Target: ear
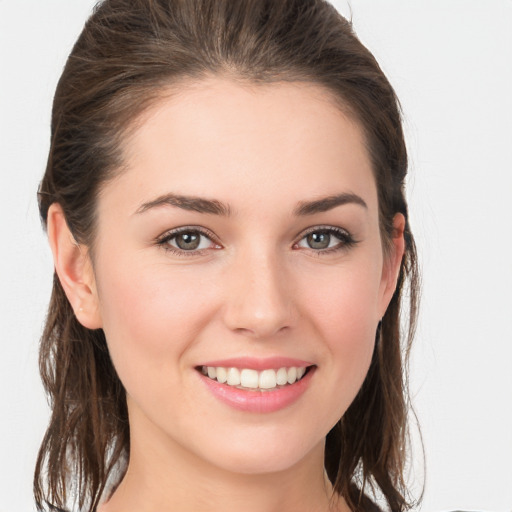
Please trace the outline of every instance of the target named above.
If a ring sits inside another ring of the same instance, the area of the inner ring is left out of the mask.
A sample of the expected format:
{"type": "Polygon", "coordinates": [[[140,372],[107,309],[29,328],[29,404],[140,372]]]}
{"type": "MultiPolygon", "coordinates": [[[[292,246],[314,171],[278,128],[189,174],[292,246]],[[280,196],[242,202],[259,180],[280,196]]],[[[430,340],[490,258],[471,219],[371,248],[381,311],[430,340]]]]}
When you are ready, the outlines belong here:
{"type": "Polygon", "coordinates": [[[47,230],[49,242],[53,255],[55,270],[66,295],[75,313],[77,319],[85,328],[94,329],[102,327],[101,318],[94,274],[92,265],[87,247],[76,242],[68,226],[61,206],[57,203],[53,203],[49,209],[47,219],[47,230]]]}
{"type": "Polygon", "coordinates": [[[393,219],[393,230],[390,251],[384,254],[384,258],[381,285],[381,303],[380,318],[383,317],[396,289],[398,279],[400,271],[401,264],[405,249],[404,231],[406,222],[403,214],[397,212],[393,219]]]}

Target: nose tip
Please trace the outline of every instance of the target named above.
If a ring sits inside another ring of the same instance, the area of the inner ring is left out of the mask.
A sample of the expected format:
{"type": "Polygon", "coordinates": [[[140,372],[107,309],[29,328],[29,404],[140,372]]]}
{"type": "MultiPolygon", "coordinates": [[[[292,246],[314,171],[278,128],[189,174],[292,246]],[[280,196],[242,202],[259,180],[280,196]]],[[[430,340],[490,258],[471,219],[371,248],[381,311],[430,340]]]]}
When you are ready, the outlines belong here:
{"type": "Polygon", "coordinates": [[[230,280],[232,284],[227,291],[229,295],[225,309],[224,320],[227,327],[233,331],[257,339],[271,337],[292,327],[295,320],[294,308],[289,287],[289,283],[284,272],[266,260],[262,265],[248,262],[244,265],[240,265],[238,271],[233,270],[230,280]]]}
{"type": "Polygon", "coordinates": [[[285,314],[281,314],[276,308],[269,304],[268,308],[252,308],[250,302],[254,302],[253,300],[249,301],[243,301],[243,299],[236,313],[231,313],[231,321],[228,320],[228,326],[234,331],[253,338],[268,338],[274,336],[280,332],[288,329],[290,326],[285,314]]]}

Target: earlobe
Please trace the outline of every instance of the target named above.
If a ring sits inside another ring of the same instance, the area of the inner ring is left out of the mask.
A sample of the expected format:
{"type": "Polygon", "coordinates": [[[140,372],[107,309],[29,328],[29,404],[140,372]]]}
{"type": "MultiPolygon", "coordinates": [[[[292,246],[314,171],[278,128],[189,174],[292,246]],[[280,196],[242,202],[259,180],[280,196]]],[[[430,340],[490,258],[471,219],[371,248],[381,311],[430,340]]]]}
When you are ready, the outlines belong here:
{"type": "Polygon", "coordinates": [[[76,242],[68,226],[61,206],[57,203],[53,203],[49,209],[47,219],[47,229],[49,242],[53,255],[55,270],[78,321],[86,328],[95,329],[102,327],[101,318],[94,274],[87,247],[76,242]]]}
{"type": "Polygon", "coordinates": [[[383,267],[382,282],[382,287],[383,291],[382,298],[381,318],[383,317],[396,289],[402,261],[405,250],[405,243],[404,234],[406,221],[403,214],[397,212],[393,219],[393,230],[390,249],[388,254],[385,254],[385,259],[383,267]]]}

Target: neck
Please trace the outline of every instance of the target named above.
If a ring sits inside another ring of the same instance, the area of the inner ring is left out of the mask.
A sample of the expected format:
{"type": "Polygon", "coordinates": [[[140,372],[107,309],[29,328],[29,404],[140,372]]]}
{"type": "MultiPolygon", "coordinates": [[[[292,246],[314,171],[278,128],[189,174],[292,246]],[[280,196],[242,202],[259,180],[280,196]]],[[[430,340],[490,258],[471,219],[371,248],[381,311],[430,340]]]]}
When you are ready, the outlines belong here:
{"type": "Polygon", "coordinates": [[[168,512],[178,510],[182,512],[236,511],[253,512],[308,512],[349,511],[342,499],[332,499],[332,488],[323,469],[324,443],[320,443],[295,465],[282,471],[252,474],[235,473],[208,462],[168,439],[159,439],[149,436],[141,437],[132,431],[129,462],[125,476],[109,501],[99,508],[99,512],[168,512]],[[142,444],[136,441],[143,438],[142,444]]]}

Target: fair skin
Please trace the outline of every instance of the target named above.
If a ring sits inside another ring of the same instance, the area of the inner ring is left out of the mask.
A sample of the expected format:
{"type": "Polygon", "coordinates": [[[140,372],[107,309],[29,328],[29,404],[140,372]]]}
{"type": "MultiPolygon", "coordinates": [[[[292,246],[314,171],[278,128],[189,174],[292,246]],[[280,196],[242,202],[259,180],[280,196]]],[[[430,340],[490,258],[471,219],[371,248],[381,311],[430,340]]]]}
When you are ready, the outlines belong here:
{"type": "Polygon", "coordinates": [[[98,203],[98,222],[93,262],[86,248],[74,243],[58,204],[52,205],[48,218],[48,232],[58,274],[79,321],[88,328],[103,328],[112,359],[127,394],[131,436],[130,459],[125,478],[101,512],[200,511],[307,511],[348,510],[342,499],[330,502],[331,489],[323,474],[324,437],[351,404],[367,373],[373,351],[376,328],[392,297],[404,248],[402,215],[394,216],[395,233],[389,253],[383,254],[375,182],[360,126],[343,114],[320,86],[294,83],[250,86],[216,77],[183,87],[177,95],[164,96],[139,121],[125,148],[126,169],[102,188],[98,203]],[[260,387],[239,389],[205,375],[209,361],[212,367],[235,357],[237,369],[260,370],[295,366],[308,368],[303,380],[262,391],[260,387]],[[250,396],[258,403],[240,408],[232,403],[250,396]],[[190,198],[216,201],[206,205],[190,198]],[[220,398],[226,388],[229,400],[220,398]]]}

